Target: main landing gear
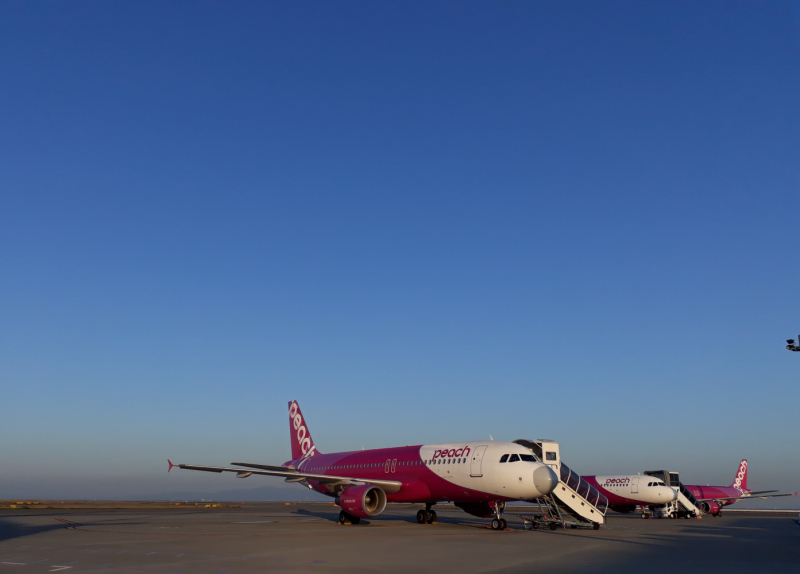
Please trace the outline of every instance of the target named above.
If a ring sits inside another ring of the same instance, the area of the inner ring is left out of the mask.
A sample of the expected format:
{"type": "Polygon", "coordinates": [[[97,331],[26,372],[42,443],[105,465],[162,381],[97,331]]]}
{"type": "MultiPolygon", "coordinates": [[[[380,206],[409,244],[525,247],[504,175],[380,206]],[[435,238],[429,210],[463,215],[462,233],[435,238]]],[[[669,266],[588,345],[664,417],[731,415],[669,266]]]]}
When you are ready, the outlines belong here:
{"type": "Polygon", "coordinates": [[[506,519],[502,518],[502,514],[505,508],[505,502],[499,501],[494,501],[493,505],[495,514],[495,518],[491,521],[491,526],[493,530],[505,530],[507,526],[506,519]]]}
{"type": "Polygon", "coordinates": [[[417,513],[416,517],[418,524],[433,524],[437,522],[437,516],[436,512],[431,509],[432,505],[427,503],[425,510],[421,510],[417,513]]]}
{"type": "Polygon", "coordinates": [[[354,516],[348,513],[341,511],[339,515],[338,523],[342,525],[349,524],[356,525],[360,523],[360,517],[354,516]]]}

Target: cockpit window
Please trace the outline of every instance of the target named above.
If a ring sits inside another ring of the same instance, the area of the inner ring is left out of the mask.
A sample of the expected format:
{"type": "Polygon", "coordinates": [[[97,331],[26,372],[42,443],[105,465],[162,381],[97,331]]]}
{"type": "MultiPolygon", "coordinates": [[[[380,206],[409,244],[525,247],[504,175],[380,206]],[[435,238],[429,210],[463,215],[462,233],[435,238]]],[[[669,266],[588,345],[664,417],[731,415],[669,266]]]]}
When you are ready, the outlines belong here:
{"type": "Polygon", "coordinates": [[[508,462],[507,461],[509,457],[509,454],[504,454],[501,458],[499,462],[502,463],[508,462]]]}
{"type": "Polygon", "coordinates": [[[522,461],[532,462],[536,462],[535,455],[521,454],[520,457],[522,461]]]}
{"type": "Polygon", "coordinates": [[[512,454],[509,460],[509,462],[515,462],[520,460],[519,455],[515,454],[512,454]]]}

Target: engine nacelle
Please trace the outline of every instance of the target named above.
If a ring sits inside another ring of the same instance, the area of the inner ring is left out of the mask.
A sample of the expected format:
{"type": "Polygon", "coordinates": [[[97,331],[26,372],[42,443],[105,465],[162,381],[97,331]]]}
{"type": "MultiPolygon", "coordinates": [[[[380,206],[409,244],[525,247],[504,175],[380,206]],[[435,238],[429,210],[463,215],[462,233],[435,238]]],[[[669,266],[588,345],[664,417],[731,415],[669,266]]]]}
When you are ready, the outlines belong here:
{"type": "Polygon", "coordinates": [[[349,487],[344,489],[336,501],[343,511],[353,516],[364,518],[368,518],[376,516],[382,513],[386,507],[387,501],[386,493],[380,487],[369,485],[349,487]]]}
{"type": "Polygon", "coordinates": [[[700,509],[705,513],[715,515],[719,513],[721,509],[720,505],[714,501],[704,502],[700,503],[700,509]]]}

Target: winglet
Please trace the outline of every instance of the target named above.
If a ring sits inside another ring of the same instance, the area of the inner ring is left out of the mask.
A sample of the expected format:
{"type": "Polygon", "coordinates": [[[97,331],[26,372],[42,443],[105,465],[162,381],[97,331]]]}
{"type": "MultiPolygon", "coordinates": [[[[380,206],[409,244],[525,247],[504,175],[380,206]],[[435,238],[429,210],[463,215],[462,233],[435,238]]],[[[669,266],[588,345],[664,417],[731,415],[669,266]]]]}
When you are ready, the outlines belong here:
{"type": "Polygon", "coordinates": [[[168,458],[168,463],[169,465],[168,469],[168,473],[170,472],[172,467],[175,466],[168,458]]]}

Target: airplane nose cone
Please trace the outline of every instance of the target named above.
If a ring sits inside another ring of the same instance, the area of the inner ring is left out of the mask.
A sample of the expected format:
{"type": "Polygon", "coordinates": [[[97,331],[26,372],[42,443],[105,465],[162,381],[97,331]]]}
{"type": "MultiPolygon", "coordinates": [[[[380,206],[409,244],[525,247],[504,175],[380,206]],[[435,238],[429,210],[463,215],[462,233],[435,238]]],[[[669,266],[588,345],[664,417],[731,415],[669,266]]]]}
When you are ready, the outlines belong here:
{"type": "Polygon", "coordinates": [[[559,478],[551,468],[547,466],[542,466],[533,471],[533,480],[535,488],[543,495],[546,495],[552,492],[556,487],[559,481],[559,478]]]}
{"type": "Polygon", "coordinates": [[[670,498],[669,499],[670,501],[674,501],[678,499],[678,492],[677,490],[667,487],[668,488],[669,488],[669,494],[670,498]]]}

